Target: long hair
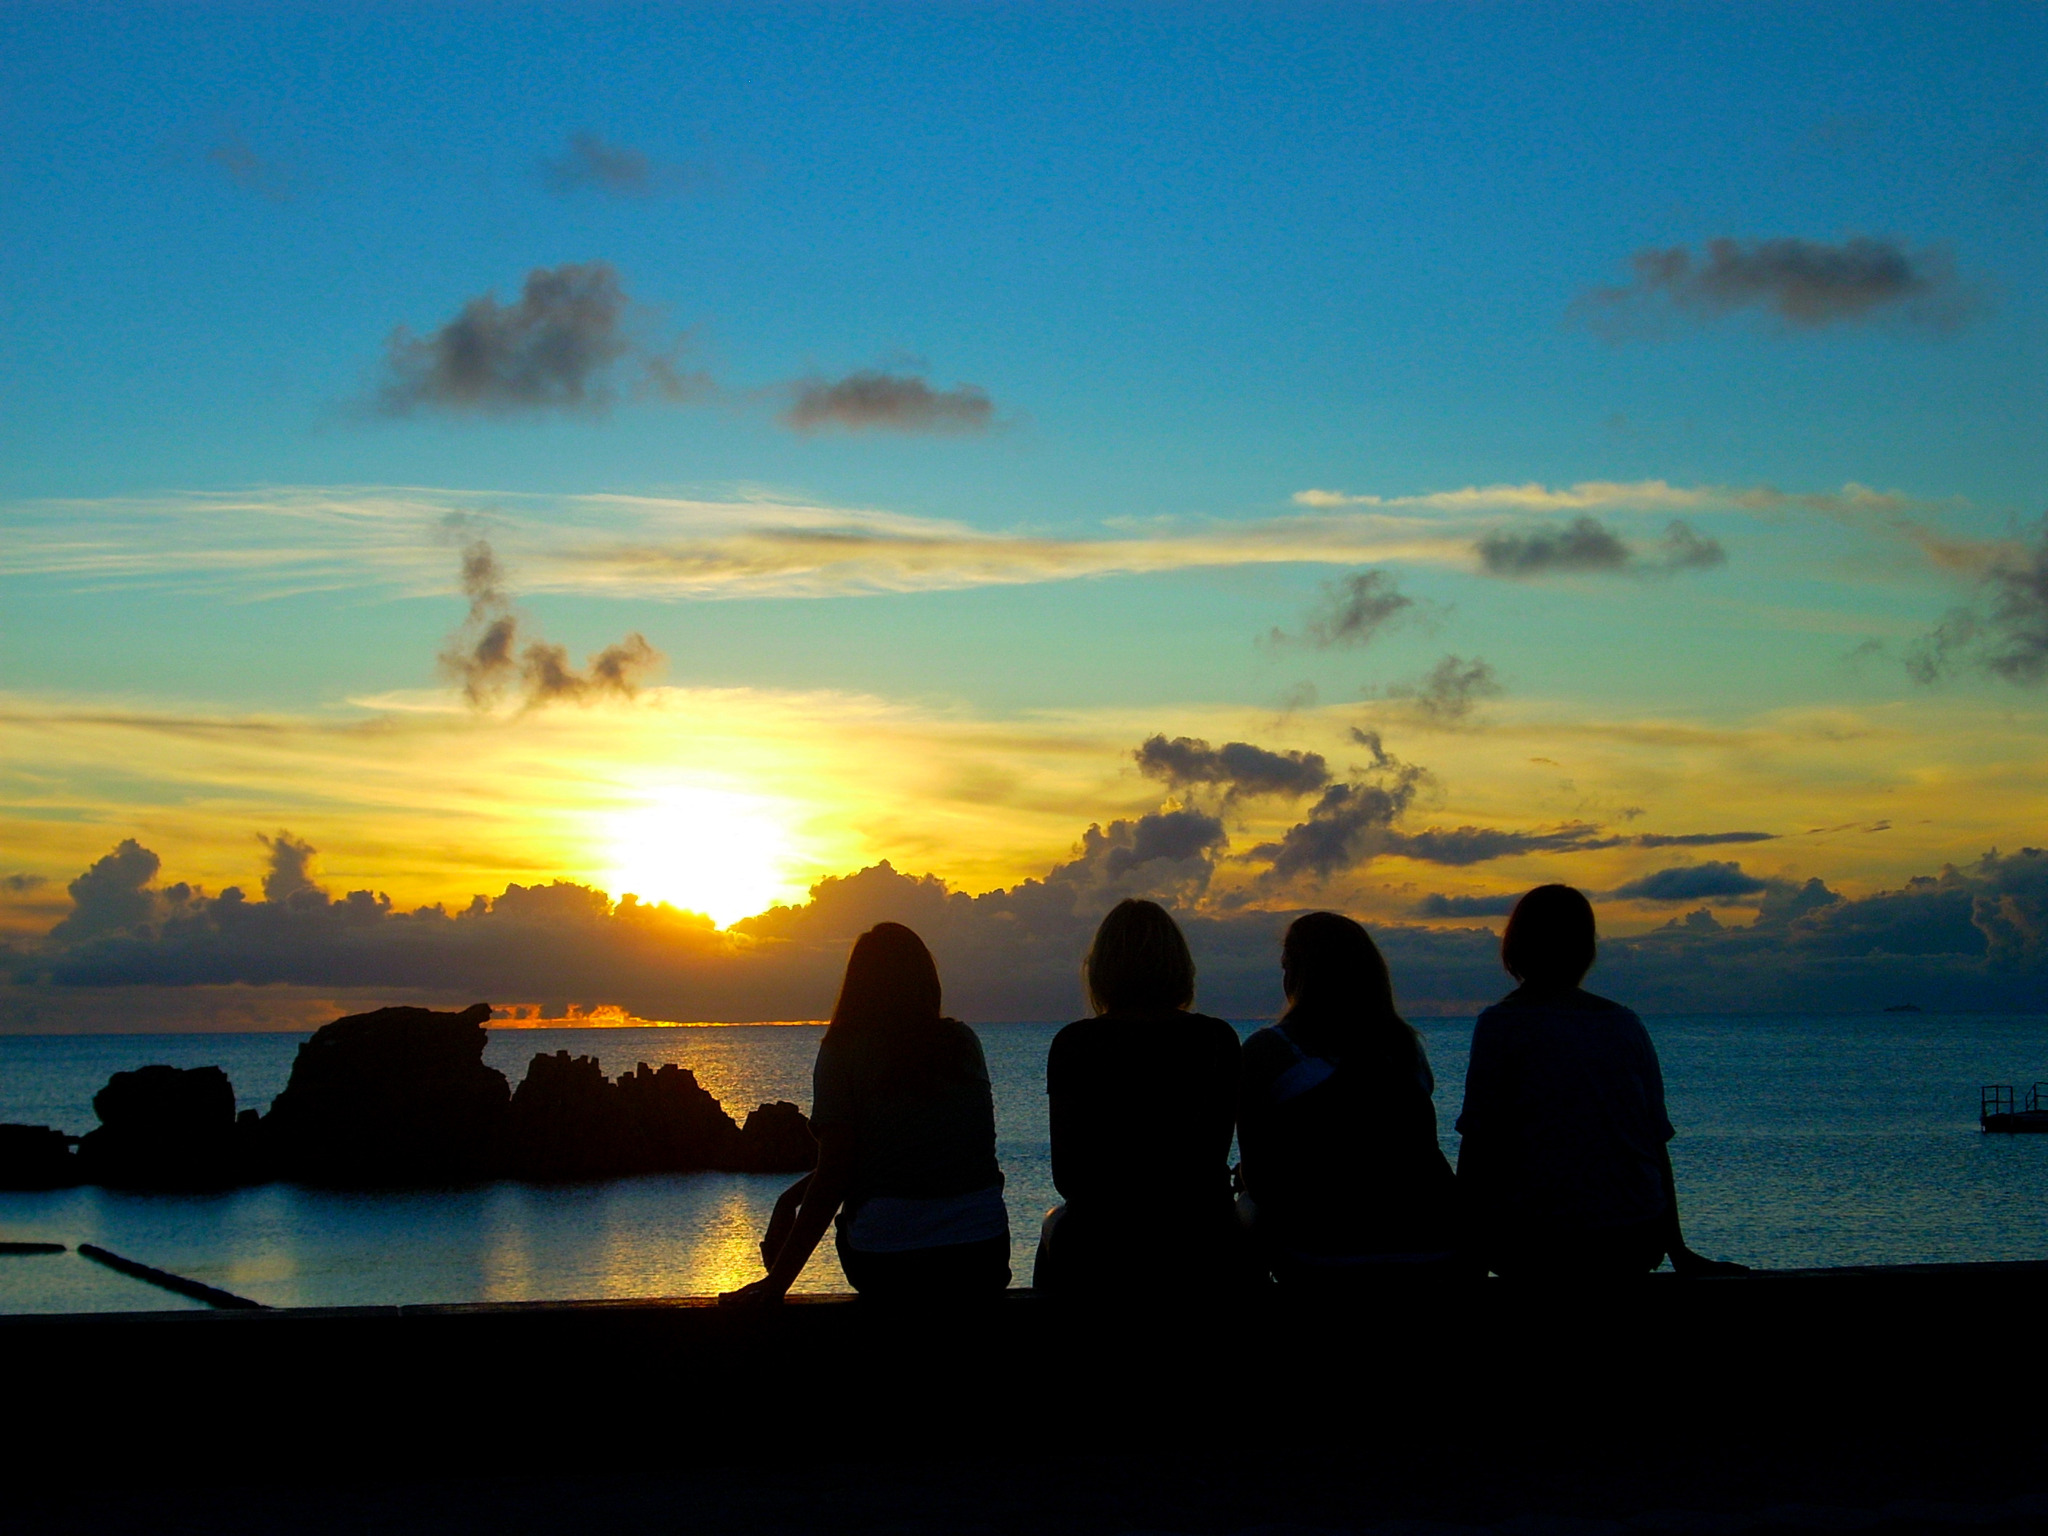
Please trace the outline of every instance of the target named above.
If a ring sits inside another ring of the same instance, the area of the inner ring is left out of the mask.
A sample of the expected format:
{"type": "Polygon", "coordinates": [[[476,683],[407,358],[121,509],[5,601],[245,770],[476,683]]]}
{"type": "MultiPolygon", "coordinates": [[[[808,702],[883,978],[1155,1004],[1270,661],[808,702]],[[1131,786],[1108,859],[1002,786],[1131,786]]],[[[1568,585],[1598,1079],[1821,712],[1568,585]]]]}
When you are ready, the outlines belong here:
{"type": "Polygon", "coordinates": [[[912,929],[898,923],[882,922],[861,935],[853,945],[825,1038],[838,1047],[863,1047],[879,1065],[890,1068],[907,1066],[916,1059],[920,1042],[931,1037],[941,1017],[941,988],[935,962],[924,942],[912,929]]]}
{"type": "Polygon", "coordinates": [[[1388,1056],[1405,1066],[1427,1066],[1420,1035],[1398,1014],[1387,964],[1367,930],[1351,918],[1323,910],[1303,915],[1289,926],[1282,945],[1283,983],[1289,1006],[1280,1021],[1307,1047],[1319,1054],[1347,1055],[1359,1052],[1388,1056]]]}
{"type": "Polygon", "coordinates": [[[1590,902],[1579,890],[1562,884],[1547,884],[1530,890],[1517,902],[1503,931],[1501,947],[1502,966],[1519,982],[1540,987],[1575,988],[1591,968],[1597,955],[1596,921],[1590,902]]]}
{"type": "Polygon", "coordinates": [[[1098,928],[1084,962],[1084,982],[1094,1012],[1169,1012],[1187,1009],[1194,1000],[1196,970],[1186,940],[1173,918],[1157,902],[1127,898],[1109,911],[1098,928]]]}

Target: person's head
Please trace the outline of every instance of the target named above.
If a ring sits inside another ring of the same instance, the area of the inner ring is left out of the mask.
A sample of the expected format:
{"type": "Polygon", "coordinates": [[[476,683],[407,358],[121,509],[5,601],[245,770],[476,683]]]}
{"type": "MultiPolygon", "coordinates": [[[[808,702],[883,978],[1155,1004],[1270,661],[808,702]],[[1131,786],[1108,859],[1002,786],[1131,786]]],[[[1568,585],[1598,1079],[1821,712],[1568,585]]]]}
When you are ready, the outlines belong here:
{"type": "Polygon", "coordinates": [[[1596,956],[1596,928],[1593,910],[1587,898],[1577,889],[1561,884],[1547,884],[1531,890],[1517,902],[1503,931],[1501,947],[1502,966],[1520,983],[1541,988],[1576,988],[1591,968],[1596,956]]]}
{"type": "Polygon", "coordinates": [[[839,1034],[890,1033],[893,1029],[939,1019],[942,988],[931,952],[915,932],[899,923],[883,922],[864,933],[854,942],[829,1028],[839,1034]]]}
{"type": "Polygon", "coordinates": [[[1194,1002],[1195,967],[1184,937],[1171,916],[1158,903],[1128,898],[1112,909],[1101,922],[1084,962],[1084,980],[1091,1005],[1098,1014],[1116,1012],[1158,1013],[1186,1009],[1194,1002]]]}
{"type": "Polygon", "coordinates": [[[1289,1006],[1283,1022],[1319,1032],[1334,1031],[1336,1039],[1379,1038],[1402,1052],[1420,1048],[1413,1031],[1397,1012],[1389,969],[1367,929],[1349,917],[1326,911],[1306,914],[1290,924],[1282,945],[1283,986],[1289,1006]]]}

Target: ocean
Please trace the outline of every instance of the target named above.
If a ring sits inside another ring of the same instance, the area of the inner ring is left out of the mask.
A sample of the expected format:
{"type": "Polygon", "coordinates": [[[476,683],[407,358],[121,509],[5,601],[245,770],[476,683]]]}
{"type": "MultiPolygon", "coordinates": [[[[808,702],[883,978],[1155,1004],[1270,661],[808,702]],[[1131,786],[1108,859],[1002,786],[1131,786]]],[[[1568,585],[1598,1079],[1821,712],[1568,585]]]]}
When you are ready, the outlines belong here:
{"type": "MultiPolygon", "coordinates": [[[[1692,1247],[1760,1267],[2048,1258],[2048,1137],[1982,1135],[1977,1126],[1979,1085],[2048,1080],[2048,1016],[1883,1015],[1803,1017],[1662,1017],[1647,1020],[1665,1069],[1682,1215],[1692,1247]]],[[[88,1242],[274,1306],[303,1306],[705,1295],[759,1276],[758,1237],[787,1177],[695,1173],[556,1185],[499,1184],[403,1193],[341,1193],[277,1184],[208,1195],[141,1195],[89,1188],[0,1195],[0,1241],[88,1242]]],[[[0,1120],[91,1130],[91,1098],[113,1072],[152,1063],[224,1066],[244,1108],[264,1108],[286,1082],[300,1034],[0,1037],[0,1120]]],[[[809,1071],[821,1028],[783,1025],[493,1031],[485,1057],[516,1084],[537,1051],[597,1055],[609,1073],[675,1061],[738,1115],[768,1099],[809,1104],[809,1071]]],[[[1014,1284],[1027,1284],[1039,1220],[1057,1197],[1051,1185],[1042,1062],[1057,1024],[978,1025],[991,1068],[1011,1220],[1014,1284]]],[[[130,1310],[196,1305],[68,1255],[0,1258],[0,1312],[130,1310]]],[[[1439,1131],[1453,1159],[1470,1020],[1420,1021],[1436,1076],[1439,1131]]],[[[815,1292],[847,1288],[828,1238],[798,1288],[815,1292]]]]}

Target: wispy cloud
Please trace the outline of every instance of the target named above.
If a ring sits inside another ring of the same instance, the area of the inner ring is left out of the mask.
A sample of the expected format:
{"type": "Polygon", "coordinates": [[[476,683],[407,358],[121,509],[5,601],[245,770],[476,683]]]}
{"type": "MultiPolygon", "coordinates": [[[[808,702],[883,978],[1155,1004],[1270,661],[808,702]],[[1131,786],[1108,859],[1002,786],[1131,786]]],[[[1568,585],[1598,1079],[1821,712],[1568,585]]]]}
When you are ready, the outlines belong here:
{"type": "Polygon", "coordinates": [[[573,132],[561,154],[542,163],[542,180],[557,195],[567,196],[586,191],[627,198],[648,198],[687,190],[706,178],[702,166],[662,162],[631,146],[611,143],[590,132],[573,132]]]}
{"type": "Polygon", "coordinates": [[[529,634],[505,587],[505,574],[488,542],[478,537],[463,547],[461,559],[462,585],[470,606],[464,620],[439,657],[443,673],[458,684],[470,706],[483,710],[495,704],[516,680],[527,709],[562,701],[583,702],[606,697],[630,698],[664,658],[637,630],[591,656],[581,673],[569,663],[567,648],[529,634]]]}
{"type": "Polygon", "coordinates": [[[259,154],[236,127],[224,124],[204,153],[204,159],[239,189],[272,202],[289,201],[295,192],[295,177],[282,163],[259,154]]]}
{"type": "Polygon", "coordinates": [[[1956,279],[1951,260],[1940,250],[1911,250],[1896,241],[1859,235],[1834,243],[1787,237],[1749,242],[1726,238],[1711,240],[1697,258],[1683,246],[1639,251],[1631,260],[1632,278],[1629,284],[1592,289],[1578,301],[1574,313],[1592,329],[1614,341],[1662,334],[1674,320],[1706,321],[1746,309],[1768,314],[1788,330],[1811,331],[1893,317],[1932,331],[1953,331],[1980,306],[1977,297],[1956,279]]]}
{"type": "Polygon", "coordinates": [[[1482,569],[1490,575],[1524,578],[1558,575],[1619,574],[1668,574],[1713,568],[1726,563],[1726,552],[1718,541],[1699,534],[1683,520],[1673,520],[1662,537],[1654,541],[1627,541],[1592,517],[1583,514],[1564,526],[1547,526],[1524,531],[1497,530],[1484,535],[1474,545],[1482,569]]]}
{"type": "Polygon", "coordinates": [[[791,386],[795,398],[781,420],[792,429],[805,433],[831,429],[854,432],[877,431],[913,434],[957,435],[986,432],[993,424],[993,404],[984,390],[964,383],[948,390],[935,390],[920,376],[862,369],[837,380],[810,377],[791,386]]]}

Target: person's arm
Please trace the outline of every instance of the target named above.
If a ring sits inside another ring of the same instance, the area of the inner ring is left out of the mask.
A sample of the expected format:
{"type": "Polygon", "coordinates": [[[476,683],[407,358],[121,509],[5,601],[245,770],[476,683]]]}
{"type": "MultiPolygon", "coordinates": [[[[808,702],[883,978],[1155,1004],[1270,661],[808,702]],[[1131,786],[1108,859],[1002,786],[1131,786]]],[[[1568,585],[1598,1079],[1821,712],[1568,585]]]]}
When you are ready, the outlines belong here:
{"type": "Polygon", "coordinates": [[[827,1130],[819,1136],[818,1164],[811,1175],[783,1196],[784,1202],[800,1190],[798,1209],[765,1278],[720,1296],[721,1305],[773,1305],[779,1303],[800,1275],[844,1199],[850,1184],[853,1164],[853,1146],[844,1133],[827,1130]]]}
{"type": "Polygon", "coordinates": [[[760,1246],[764,1266],[772,1266],[792,1229],[803,1198],[809,1188],[812,1175],[807,1173],[790,1187],[778,1198],[760,1246]]]}
{"type": "Polygon", "coordinates": [[[1675,1181],[1668,1145],[1660,1150],[1661,1173],[1667,1205],[1666,1250],[1675,1271],[1680,1275],[1696,1276],[1749,1273],[1749,1266],[1734,1262],[1712,1260],[1693,1251],[1685,1243],[1682,1233],[1675,1190],[1675,1181]]]}

